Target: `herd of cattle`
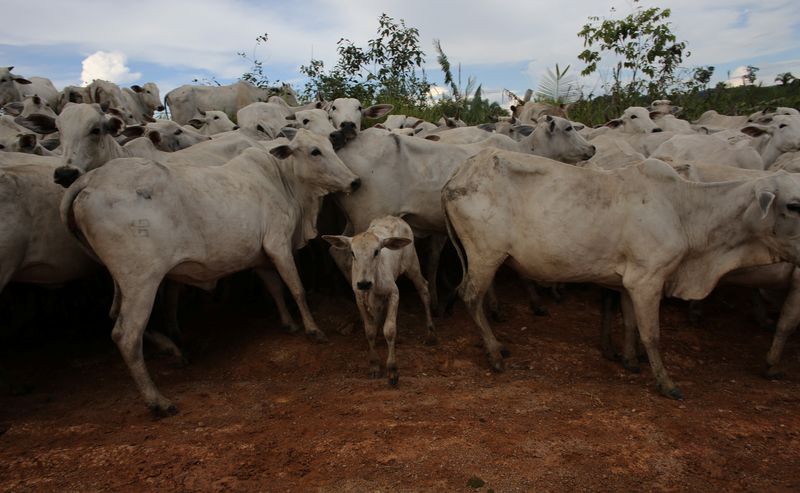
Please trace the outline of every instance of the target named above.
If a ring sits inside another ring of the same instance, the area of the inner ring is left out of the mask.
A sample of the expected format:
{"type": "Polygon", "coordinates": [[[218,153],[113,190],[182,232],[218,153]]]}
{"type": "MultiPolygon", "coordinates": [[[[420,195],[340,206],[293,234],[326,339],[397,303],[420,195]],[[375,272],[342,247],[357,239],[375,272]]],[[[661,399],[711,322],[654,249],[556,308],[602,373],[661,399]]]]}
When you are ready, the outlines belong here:
{"type": "MultiPolygon", "coordinates": [[[[107,269],[113,280],[112,335],[148,407],[158,415],[174,414],[177,408],[154,387],[143,358],[143,338],[180,356],[175,312],[182,284],[211,289],[219,279],[241,270],[254,269],[274,299],[284,327],[297,329],[283,297],[286,285],[298,307],[306,334],[319,341],[326,340],[308,307],[293,255],[317,234],[317,218],[325,196],[331,194],[348,224],[342,235],[326,236],[332,257],[353,288],[369,344],[370,375],[382,373],[374,341],[380,325],[389,347],[386,368],[390,385],[399,381],[394,345],[399,294],[395,281],[400,274],[410,277],[424,304],[429,343],[436,340],[430,307],[440,305],[436,282],[439,257],[448,238],[457,250],[465,274],[457,292],[480,329],[492,368],[501,371],[507,352],[492,332],[484,307],[495,303],[492,283],[499,266],[508,265],[526,279],[549,283],[593,283],[619,291],[625,328],[623,363],[635,369],[643,345],[660,392],[675,399],[683,396],[666,371],[659,352],[659,304],[664,295],[695,301],[706,297],[719,282],[785,290],[786,295],[768,361],[768,375],[775,375],[786,339],[800,321],[800,182],[792,172],[800,171],[800,113],[794,108],[772,108],[747,116],[723,116],[711,110],[693,123],[678,118],[681,109],[664,100],[626,110],[620,117],[594,129],[570,120],[557,108],[530,102],[513,109],[516,116],[471,128],[452,118],[433,123],[401,115],[389,115],[384,123],[361,131],[362,118],[381,118],[393,109],[388,104],[363,108],[358,100],[345,98],[298,105],[290,88],[262,89],[243,82],[221,87],[183,86],[168,93],[163,100],[172,119],[153,119],[155,112],[165,110],[155,83],[123,89],[105,80],[57,91],[47,79],[17,77],[9,66],[0,75],[0,199],[0,293],[9,282],[59,285],[107,269]],[[156,298],[163,295],[168,329],[163,333],[145,330],[156,298]],[[414,248],[414,238],[431,238],[424,277],[414,248]]],[[[608,324],[603,326],[603,353],[613,353],[608,324]]]]}

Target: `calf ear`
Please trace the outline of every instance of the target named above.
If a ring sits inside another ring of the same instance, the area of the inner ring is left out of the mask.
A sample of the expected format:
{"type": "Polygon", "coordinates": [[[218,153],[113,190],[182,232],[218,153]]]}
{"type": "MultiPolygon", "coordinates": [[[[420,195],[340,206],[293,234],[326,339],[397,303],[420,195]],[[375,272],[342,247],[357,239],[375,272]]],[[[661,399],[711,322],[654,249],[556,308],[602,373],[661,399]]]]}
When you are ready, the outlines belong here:
{"type": "Polygon", "coordinates": [[[11,102],[3,106],[3,110],[9,115],[16,116],[20,115],[24,108],[23,103],[19,102],[11,102]]]}
{"type": "Polygon", "coordinates": [[[31,81],[22,77],[13,77],[14,82],[24,85],[31,84],[31,81]]]}
{"type": "Polygon", "coordinates": [[[335,248],[340,249],[350,249],[350,244],[351,238],[346,236],[336,235],[324,235],[321,237],[335,248]]]}
{"type": "Polygon", "coordinates": [[[129,87],[134,91],[134,92],[139,93],[143,92],[144,90],[141,86],[137,85],[133,85],[129,87]]]}
{"type": "Polygon", "coordinates": [[[109,117],[105,124],[105,128],[107,132],[111,135],[115,137],[119,135],[124,128],[126,124],[120,118],[114,117],[109,117]]]}
{"type": "Polygon", "coordinates": [[[745,127],[740,130],[743,133],[752,137],[757,137],[762,135],[766,133],[772,133],[772,127],[767,127],[760,125],[752,124],[745,127]]]}
{"type": "Polygon", "coordinates": [[[271,149],[269,151],[272,155],[279,159],[284,159],[292,155],[293,151],[290,146],[286,145],[282,145],[271,149]]]}
{"type": "Polygon", "coordinates": [[[398,250],[410,244],[412,241],[411,239],[402,237],[391,237],[382,240],[381,245],[383,248],[387,248],[391,250],[398,250]]]}
{"type": "Polygon", "coordinates": [[[622,126],[622,120],[618,119],[614,119],[606,123],[605,126],[606,126],[610,128],[615,128],[620,126],[621,124],[622,126]]]}
{"type": "Polygon", "coordinates": [[[367,118],[379,118],[389,113],[393,110],[393,105],[389,104],[377,104],[379,105],[374,105],[362,110],[362,115],[367,118]]]}
{"type": "Polygon", "coordinates": [[[765,219],[769,213],[771,207],[774,202],[775,194],[769,191],[765,190],[757,190],[756,193],[757,198],[762,214],[760,219],[765,219]]]}
{"type": "Polygon", "coordinates": [[[187,122],[188,124],[197,129],[200,129],[205,123],[204,121],[196,118],[193,118],[187,122]]]}
{"type": "Polygon", "coordinates": [[[40,114],[33,114],[26,117],[18,117],[14,119],[15,123],[35,132],[44,135],[56,132],[57,130],[55,119],[49,116],[40,114]]]}

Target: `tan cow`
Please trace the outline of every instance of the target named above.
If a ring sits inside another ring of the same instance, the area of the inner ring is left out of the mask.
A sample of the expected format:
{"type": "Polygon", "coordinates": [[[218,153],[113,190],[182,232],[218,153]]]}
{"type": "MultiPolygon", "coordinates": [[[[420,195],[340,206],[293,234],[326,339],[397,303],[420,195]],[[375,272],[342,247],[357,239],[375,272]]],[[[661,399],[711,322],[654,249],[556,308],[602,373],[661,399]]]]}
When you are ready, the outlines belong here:
{"type": "Polygon", "coordinates": [[[383,333],[388,345],[388,354],[386,365],[389,385],[396,386],[399,378],[395,354],[396,322],[399,303],[399,291],[395,280],[401,275],[408,277],[416,287],[425,311],[427,334],[426,344],[435,344],[436,336],[431,315],[428,285],[421,273],[419,262],[413,242],[413,232],[406,222],[396,216],[386,216],[372,220],[366,231],[351,237],[326,235],[322,237],[335,248],[349,252],[353,259],[350,280],[362,319],[369,346],[370,376],[377,379],[380,375],[380,360],[375,349],[375,339],[378,325],[383,323],[383,333]]]}

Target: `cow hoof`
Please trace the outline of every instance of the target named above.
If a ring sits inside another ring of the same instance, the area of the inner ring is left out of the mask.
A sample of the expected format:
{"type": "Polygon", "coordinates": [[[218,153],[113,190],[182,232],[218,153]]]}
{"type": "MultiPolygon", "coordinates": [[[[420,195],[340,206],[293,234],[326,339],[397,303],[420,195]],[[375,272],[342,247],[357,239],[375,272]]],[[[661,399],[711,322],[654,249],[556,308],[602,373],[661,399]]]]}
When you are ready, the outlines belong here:
{"type": "Polygon", "coordinates": [[[677,387],[673,387],[673,388],[665,390],[666,389],[660,389],[660,392],[665,396],[671,399],[676,400],[683,400],[683,393],[677,387]]]}
{"type": "Polygon", "coordinates": [[[649,358],[646,352],[639,354],[637,356],[638,361],[641,363],[647,363],[649,362],[649,358]]]}
{"type": "Polygon", "coordinates": [[[399,373],[397,369],[398,368],[390,368],[392,369],[387,369],[388,377],[388,382],[391,387],[397,387],[398,385],[399,377],[399,373]]]}
{"type": "Polygon", "coordinates": [[[549,311],[547,308],[540,306],[531,304],[531,308],[535,316],[549,316],[549,311]]]}
{"type": "Polygon", "coordinates": [[[370,369],[369,374],[369,378],[373,380],[381,378],[381,373],[380,369],[370,369]]]}
{"type": "Polygon", "coordinates": [[[780,380],[785,378],[785,372],[778,370],[776,366],[771,366],[766,369],[763,375],[766,379],[773,380],[780,380]]]}
{"type": "Polygon", "coordinates": [[[490,355],[489,358],[489,362],[491,369],[495,372],[500,373],[504,372],[504,363],[502,357],[494,357],[490,355]]]}
{"type": "Polygon", "coordinates": [[[511,356],[511,354],[509,350],[504,346],[501,346],[500,350],[500,354],[503,358],[507,358],[511,356]]]}
{"type": "Polygon", "coordinates": [[[603,349],[602,352],[603,357],[608,361],[617,362],[621,360],[621,355],[613,350],[614,349],[603,349]]]}
{"type": "Polygon", "coordinates": [[[623,368],[629,372],[635,374],[639,374],[641,371],[638,360],[632,360],[634,361],[623,359],[622,364],[623,368]]]}
{"type": "Polygon", "coordinates": [[[490,314],[491,317],[494,322],[499,323],[503,323],[507,321],[507,318],[504,313],[499,310],[492,310],[490,314]]]}
{"type": "Polygon", "coordinates": [[[438,344],[438,339],[435,333],[429,333],[426,338],[424,342],[425,346],[433,346],[438,344]]]}
{"type": "Polygon", "coordinates": [[[148,406],[152,415],[156,419],[160,419],[165,418],[176,415],[178,411],[177,407],[171,403],[167,405],[163,405],[153,404],[148,406]]]}
{"type": "Polygon", "coordinates": [[[300,328],[296,323],[292,322],[289,325],[285,324],[281,327],[283,331],[289,334],[295,334],[299,332],[300,328]]]}
{"type": "Polygon", "coordinates": [[[308,332],[307,334],[314,342],[319,343],[325,343],[329,342],[327,337],[323,332],[318,330],[319,331],[312,332],[308,332]]]}

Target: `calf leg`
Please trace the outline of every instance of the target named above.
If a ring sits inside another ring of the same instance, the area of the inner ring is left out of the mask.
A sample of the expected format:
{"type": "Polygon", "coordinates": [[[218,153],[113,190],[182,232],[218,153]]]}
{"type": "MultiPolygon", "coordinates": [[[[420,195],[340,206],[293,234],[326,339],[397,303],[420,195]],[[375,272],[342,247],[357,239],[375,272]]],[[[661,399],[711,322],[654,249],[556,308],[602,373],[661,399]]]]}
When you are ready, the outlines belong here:
{"type": "Polygon", "coordinates": [[[304,325],[306,334],[318,342],[326,342],[327,338],[323,332],[318,328],[307,305],[305,291],[295,265],[291,250],[287,245],[273,247],[269,245],[265,245],[265,251],[275,266],[282,279],[289,289],[299,309],[304,325]]]}
{"type": "Polygon", "coordinates": [[[287,307],[283,293],[283,285],[279,275],[274,269],[256,268],[256,272],[276,304],[283,328],[290,333],[295,333],[299,330],[299,326],[293,320],[287,307]]]}
{"type": "Polygon", "coordinates": [[[781,309],[781,310],[772,344],[767,356],[767,369],[765,375],[769,378],[777,378],[782,376],[779,366],[781,357],[786,341],[800,323],[800,273],[796,267],[792,274],[791,285],[781,309]]]}
{"type": "MultiPolygon", "coordinates": [[[[395,346],[397,330],[396,323],[399,300],[399,292],[395,285],[395,288],[388,297],[388,304],[386,310],[386,316],[383,327],[384,336],[387,342],[388,349],[388,353],[386,365],[387,370],[388,382],[390,386],[398,386],[399,375],[396,361],[395,346]]],[[[428,310],[428,318],[430,314],[428,310]]]]}
{"type": "MultiPolygon", "coordinates": [[[[645,347],[650,362],[651,370],[656,380],[659,391],[664,395],[673,399],[683,399],[682,393],[671,380],[663,364],[658,346],[660,340],[659,309],[663,285],[660,281],[649,283],[638,283],[632,286],[626,282],[626,288],[632,302],[641,339],[645,347]]],[[[626,352],[630,349],[626,342],[626,352]]]]}
{"type": "Polygon", "coordinates": [[[437,339],[431,313],[431,301],[427,282],[422,276],[418,260],[414,251],[412,262],[410,267],[404,274],[411,280],[415,287],[422,302],[425,313],[427,334],[425,341],[425,345],[436,345],[437,339]]]}
{"type": "Polygon", "coordinates": [[[365,334],[369,348],[369,377],[373,379],[379,378],[381,373],[379,356],[375,348],[375,341],[377,333],[377,326],[374,315],[369,313],[365,306],[363,297],[368,295],[365,293],[357,293],[357,303],[364,326],[365,334]]]}
{"type": "Polygon", "coordinates": [[[160,394],[151,379],[144,361],[142,347],[143,334],[152,309],[159,282],[154,279],[146,279],[139,282],[120,283],[120,293],[121,297],[120,312],[112,332],[112,338],[117,345],[146,404],[156,416],[164,416],[176,414],[178,409],[167,399],[160,394]]]}

